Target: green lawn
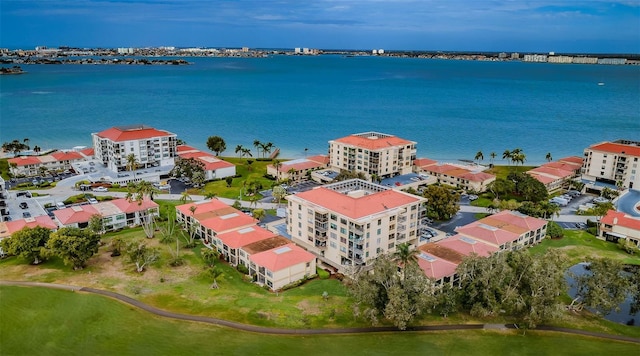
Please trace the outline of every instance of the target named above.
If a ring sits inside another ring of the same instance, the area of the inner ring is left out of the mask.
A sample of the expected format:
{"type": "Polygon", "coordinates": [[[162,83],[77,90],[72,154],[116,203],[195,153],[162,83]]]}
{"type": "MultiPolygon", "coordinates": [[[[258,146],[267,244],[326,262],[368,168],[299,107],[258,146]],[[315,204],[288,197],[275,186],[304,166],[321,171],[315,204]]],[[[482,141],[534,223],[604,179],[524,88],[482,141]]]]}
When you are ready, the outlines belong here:
{"type": "Polygon", "coordinates": [[[509,174],[515,172],[519,173],[521,172],[525,172],[537,167],[538,166],[521,166],[511,165],[505,166],[499,165],[495,165],[495,166],[485,172],[496,175],[496,178],[501,178],[506,179],[509,174]]]}
{"type": "MultiPolygon", "coordinates": [[[[276,181],[265,178],[266,168],[273,161],[261,160],[259,161],[252,157],[253,163],[248,166],[246,158],[228,157],[221,157],[225,160],[236,165],[236,174],[242,177],[234,178],[231,187],[227,187],[225,180],[214,181],[208,183],[202,188],[189,191],[190,194],[196,194],[205,195],[208,193],[213,193],[217,196],[232,199],[238,199],[244,183],[253,182],[253,181],[261,183],[264,189],[270,189],[276,181]]],[[[245,195],[243,190],[242,200],[247,200],[250,198],[245,195]]]]}
{"type": "Polygon", "coordinates": [[[5,181],[10,179],[9,172],[9,166],[7,157],[2,159],[0,159],[0,175],[5,181]]]}
{"type": "Polygon", "coordinates": [[[624,264],[633,264],[640,265],[640,255],[630,255],[620,250],[616,244],[598,239],[585,231],[579,230],[564,230],[565,236],[561,239],[545,239],[539,244],[529,249],[530,253],[542,253],[550,248],[560,249],[567,257],[567,266],[584,261],[586,257],[590,256],[597,257],[604,257],[621,260],[624,264]]]}
{"type": "Polygon", "coordinates": [[[0,317],[0,343],[3,355],[48,354],[83,355],[90,354],[119,355],[179,355],[183,354],[240,355],[392,355],[437,354],[466,355],[532,355],[559,354],[564,355],[635,354],[639,348],[636,344],[556,333],[529,331],[525,335],[512,331],[470,331],[379,333],[340,335],[292,336],[269,335],[244,332],[208,324],[164,319],[102,296],[41,288],[13,287],[0,287],[2,310],[0,317]]]}

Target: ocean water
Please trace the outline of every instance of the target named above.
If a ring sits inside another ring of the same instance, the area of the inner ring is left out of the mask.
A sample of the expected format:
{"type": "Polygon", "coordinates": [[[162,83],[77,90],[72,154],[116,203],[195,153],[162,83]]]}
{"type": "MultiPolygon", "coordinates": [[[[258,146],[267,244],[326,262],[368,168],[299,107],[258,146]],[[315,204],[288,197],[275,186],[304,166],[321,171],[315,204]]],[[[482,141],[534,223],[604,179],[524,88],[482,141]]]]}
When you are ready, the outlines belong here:
{"type": "Polygon", "coordinates": [[[640,140],[640,66],[568,65],[513,62],[485,62],[378,57],[347,57],[335,55],[310,57],[274,56],[267,58],[188,58],[194,65],[182,66],[67,65],[25,65],[26,75],[0,76],[0,141],[29,138],[30,144],[46,148],[68,148],[79,145],[91,145],[90,134],[117,125],[144,124],[174,132],[189,144],[205,150],[206,137],[213,135],[223,136],[227,144],[226,155],[232,155],[237,144],[252,148],[253,141],[271,142],[281,149],[281,156],[295,158],[310,154],[327,153],[328,140],[354,133],[376,131],[392,134],[418,142],[418,156],[447,161],[472,158],[481,150],[487,163],[491,152],[496,152],[498,164],[505,149],[522,148],[529,164],[542,164],[548,151],[555,158],[582,154],[584,148],[597,142],[622,138],[640,140]]]}

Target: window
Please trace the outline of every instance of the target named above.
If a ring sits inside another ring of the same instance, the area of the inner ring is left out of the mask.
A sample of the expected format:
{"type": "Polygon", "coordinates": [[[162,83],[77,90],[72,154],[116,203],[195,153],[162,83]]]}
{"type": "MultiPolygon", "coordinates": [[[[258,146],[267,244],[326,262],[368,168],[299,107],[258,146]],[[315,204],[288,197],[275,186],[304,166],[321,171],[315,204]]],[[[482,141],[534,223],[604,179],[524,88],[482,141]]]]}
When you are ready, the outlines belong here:
{"type": "Polygon", "coordinates": [[[346,232],[346,229],[342,227],[340,229],[340,233],[343,234],[347,233],[346,232]]]}
{"type": "Polygon", "coordinates": [[[338,248],[337,247],[337,244],[334,242],[330,242],[330,247],[334,249],[338,248]]]}
{"type": "Polygon", "coordinates": [[[331,223],[330,226],[331,229],[336,230],[337,230],[337,225],[333,223],[331,223]]]}
{"type": "Polygon", "coordinates": [[[381,233],[381,229],[377,229],[377,235],[380,235],[381,233]]]}
{"type": "Polygon", "coordinates": [[[389,245],[388,243],[388,249],[392,249],[395,245],[394,243],[390,243],[389,245]]]}
{"type": "Polygon", "coordinates": [[[378,223],[378,226],[381,226],[382,222],[382,219],[379,219],[377,223],[378,223]]]}

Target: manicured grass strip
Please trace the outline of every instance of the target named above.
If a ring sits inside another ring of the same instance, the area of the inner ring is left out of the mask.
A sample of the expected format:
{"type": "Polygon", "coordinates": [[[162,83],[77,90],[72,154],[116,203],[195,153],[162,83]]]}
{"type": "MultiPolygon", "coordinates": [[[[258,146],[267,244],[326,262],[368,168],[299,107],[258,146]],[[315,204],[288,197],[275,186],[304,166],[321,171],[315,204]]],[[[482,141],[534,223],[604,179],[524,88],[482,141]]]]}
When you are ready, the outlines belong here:
{"type": "Polygon", "coordinates": [[[402,332],[347,335],[281,336],[244,332],[200,323],[167,320],[100,296],[41,288],[13,287],[2,286],[0,290],[0,298],[2,309],[0,328],[0,343],[4,355],[31,354],[72,354],[166,355],[186,354],[265,355],[302,354],[317,355],[364,354],[368,355],[445,354],[485,355],[496,354],[530,355],[551,354],[574,355],[617,353],[634,354],[637,350],[637,344],[563,334],[556,334],[534,331],[521,332],[511,331],[488,331],[482,330],[443,332],[402,332]]]}
{"type": "Polygon", "coordinates": [[[568,266],[584,261],[586,256],[600,257],[604,257],[621,260],[624,264],[631,264],[640,265],[640,255],[630,255],[620,250],[616,244],[598,239],[585,231],[579,230],[564,230],[565,236],[561,239],[545,239],[538,245],[534,246],[529,249],[530,253],[544,253],[547,249],[554,248],[558,248],[568,257],[567,262],[568,266]]]}

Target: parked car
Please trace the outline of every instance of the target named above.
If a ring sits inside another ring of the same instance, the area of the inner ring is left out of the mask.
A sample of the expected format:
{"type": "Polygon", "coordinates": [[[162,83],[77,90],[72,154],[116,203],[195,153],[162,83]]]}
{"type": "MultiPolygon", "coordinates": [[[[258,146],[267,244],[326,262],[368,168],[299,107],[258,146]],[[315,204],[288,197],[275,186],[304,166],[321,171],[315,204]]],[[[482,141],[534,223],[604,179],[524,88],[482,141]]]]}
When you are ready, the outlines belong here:
{"type": "Polygon", "coordinates": [[[108,190],[108,188],[101,186],[99,187],[93,188],[92,191],[97,192],[107,192],[108,190]]]}
{"type": "Polygon", "coordinates": [[[471,201],[477,200],[478,198],[478,196],[476,195],[472,195],[474,194],[470,195],[469,194],[468,199],[471,201]]]}
{"type": "Polygon", "coordinates": [[[27,218],[31,217],[31,214],[28,212],[23,212],[23,218],[27,218]]]}
{"type": "Polygon", "coordinates": [[[27,209],[28,208],[28,204],[25,202],[21,202],[19,205],[19,207],[23,209],[27,209]]]}
{"type": "Polygon", "coordinates": [[[91,204],[97,204],[98,202],[99,201],[94,198],[88,198],[88,202],[91,204]]]}
{"type": "Polygon", "coordinates": [[[609,200],[603,197],[598,197],[594,198],[593,202],[596,203],[605,203],[609,202],[609,200]]]}

